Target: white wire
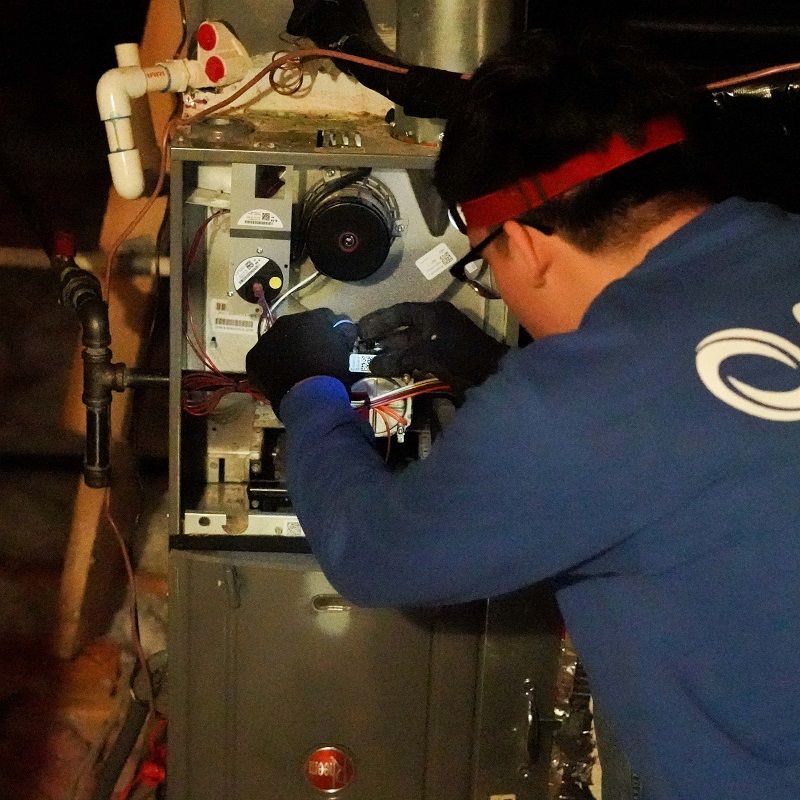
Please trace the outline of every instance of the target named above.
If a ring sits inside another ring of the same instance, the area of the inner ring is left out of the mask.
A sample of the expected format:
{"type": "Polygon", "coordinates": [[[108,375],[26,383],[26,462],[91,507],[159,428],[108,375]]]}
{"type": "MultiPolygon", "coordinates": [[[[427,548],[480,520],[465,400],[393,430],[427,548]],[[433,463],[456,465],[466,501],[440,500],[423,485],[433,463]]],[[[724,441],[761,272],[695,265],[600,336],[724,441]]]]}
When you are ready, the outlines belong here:
{"type": "Polygon", "coordinates": [[[317,278],[321,274],[317,271],[315,271],[310,275],[301,281],[278,297],[270,306],[270,311],[274,314],[275,310],[292,294],[304,288],[317,278]]]}

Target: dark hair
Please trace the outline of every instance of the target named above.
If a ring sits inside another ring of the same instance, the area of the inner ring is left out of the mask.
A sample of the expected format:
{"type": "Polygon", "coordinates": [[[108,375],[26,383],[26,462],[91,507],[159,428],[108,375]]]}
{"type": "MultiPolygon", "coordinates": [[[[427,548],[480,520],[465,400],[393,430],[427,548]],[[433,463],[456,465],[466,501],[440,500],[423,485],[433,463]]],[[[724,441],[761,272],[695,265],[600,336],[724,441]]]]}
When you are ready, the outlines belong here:
{"type": "MultiPolygon", "coordinates": [[[[686,124],[690,123],[693,94],[667,64],[649,55],[629,37],[595,29],[579,32],[531,31],[487,59],[471,79],[464,103],[448,121],[434,177],[439,193],[448,203],[469,200],[513,183],[517,179],[553,169],[574,156],[599,148],[616,132],[631,144],[641,144],[644,124],[659,116],[675,116],[686,124]]],[[[530,219],[558,230],[580,246],[590,250],[625,232],[624,222],[632,209],[658,197],[676,206],[704,195],[689,148],[682,145],[666,148],[585,183],[531,213],[530,219]]]]}

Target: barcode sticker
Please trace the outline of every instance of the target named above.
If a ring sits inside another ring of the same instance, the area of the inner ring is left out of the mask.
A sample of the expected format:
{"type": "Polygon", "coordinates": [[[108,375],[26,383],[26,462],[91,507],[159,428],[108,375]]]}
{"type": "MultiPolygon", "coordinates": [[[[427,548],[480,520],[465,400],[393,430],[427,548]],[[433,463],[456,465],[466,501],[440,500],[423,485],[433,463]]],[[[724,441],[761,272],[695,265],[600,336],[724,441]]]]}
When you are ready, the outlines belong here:
{"type": "Polygon", "coordinates": [[[440,243],[431,250],[416,261],[415,263],[422,273],[428,280],[432,280],[451,266],[457,261],[456,257],[446,243],[440,243]]]}
{"type": "Polygon", "coordinates": [[[255,337],[257,331],[258,318],[256,314],[250,315],[233,313],[227,310],[227,302],[218,298],[212,298],[208,302],[210,327],[213,335],[226,334],[241,334],[255,337]]]}
{"type": "Polygon", "coordinates": [[[251,331],[256,321],[246,318],[216,317],[214,321],[214,326],[217,328],[227,328],[251,331]]]}
{"type": "Polygon", "coordinates": [[[282,229],[285,227],[281,218],[273,212],[267,209],[252,209],[242,214],[238,221],[237,225],[241,227],[248,227],[274,229],[282,229]]]}
{"type": "Polygon", "coordinates": [[[370,363],[375,358],[375,354],[351,353],[349,359],[349,371],[353,373],[370,373],[370,363]]]}

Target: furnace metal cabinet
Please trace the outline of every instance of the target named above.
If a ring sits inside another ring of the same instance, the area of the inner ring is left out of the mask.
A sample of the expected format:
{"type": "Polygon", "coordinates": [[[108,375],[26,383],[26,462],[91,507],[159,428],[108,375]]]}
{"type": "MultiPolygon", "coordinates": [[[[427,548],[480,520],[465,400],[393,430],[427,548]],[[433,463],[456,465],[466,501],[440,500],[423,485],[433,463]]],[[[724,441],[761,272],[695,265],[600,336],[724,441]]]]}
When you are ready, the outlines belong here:
{"type": "Polygon", "coordinates": [[[310,554],[172,551],[171,558],[171,663],[181,666],[170,675],[169,800],[312,800],[326,795],[356,800],[533,800],[546,798],[550,737],[538,720],[551,710],[559,648],[557,613],[547,593],[536,591],[458,607],[423,611],[357,608],[337,596],[310,554]],[[329,746],[346,755],[345,786],[337,790],[315,781],[328,767],[312,755],[329,746]]]}
{"type": "MultiPolygon", "coordinates": [[[[435,611],[369,610],[350,606],[330,587],[308,549],[284,490],[282,427],[268,408],[242,393],[230,394],[206,418],[185,412],[185,377],[204,376],[212,359],[220,374],[245,376],[245,357],[272,315],[326,307],[355,319],[394,302],[447,300],[498,339],[516,341],[516,325],[503,303],[487,301],[448,273],[448,265],[469,248],[431,184],[435,148],[393,137],[384,119],[350,114],[339,120],[298,113],[256,114],[203,120],[177,128],[170,152],[170,530],[171,534],[169,800],[309,800],[327,795],[352,800],[545,800],[550,737],[540,735],[539,717],[551,717],[561,637],[552,602],[541,592],[435,611]],[[354,240],[370,253],[371,274],[349,271],[354,240]],[[256,300],[256,282],[271,314],[256,300]],[[323,246],[334,242],[336,258],[323,246]]],[[[417,405],[403,443],[424,458],[423,414],[417,405]]]]}

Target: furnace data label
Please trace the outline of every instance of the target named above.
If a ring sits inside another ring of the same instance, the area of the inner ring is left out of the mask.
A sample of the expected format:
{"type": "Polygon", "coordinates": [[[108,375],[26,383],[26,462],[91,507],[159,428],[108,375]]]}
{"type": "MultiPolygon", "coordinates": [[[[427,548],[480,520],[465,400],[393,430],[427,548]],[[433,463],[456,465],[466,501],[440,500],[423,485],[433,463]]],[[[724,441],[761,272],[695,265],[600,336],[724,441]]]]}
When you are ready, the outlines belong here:
{"type": "Polygon", "coordinates": [[[222,299],[210,299],[209,304],[209,317],[212,334],[241,334],[255,337],[258,317],[254,316],[231,313],[228,309],[228,303],[222,299]]]}
{"type": "Polygon", "coordinates": [[[456,262],[456,257],[446,243],[440,243],[431,250],[416,261],[415,263],[426,279],[432,280],[446,270],[456,262]]]}
{"type": "Polygon", "coordinates": [[[273,212],[267,209],[252,209],[242,214],[237,223],[238,227],[246,227],[268,229],[284,229],[285,226],[282,220],[273,212]]]}

